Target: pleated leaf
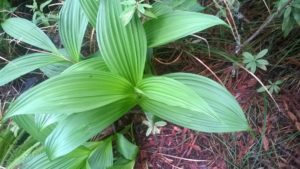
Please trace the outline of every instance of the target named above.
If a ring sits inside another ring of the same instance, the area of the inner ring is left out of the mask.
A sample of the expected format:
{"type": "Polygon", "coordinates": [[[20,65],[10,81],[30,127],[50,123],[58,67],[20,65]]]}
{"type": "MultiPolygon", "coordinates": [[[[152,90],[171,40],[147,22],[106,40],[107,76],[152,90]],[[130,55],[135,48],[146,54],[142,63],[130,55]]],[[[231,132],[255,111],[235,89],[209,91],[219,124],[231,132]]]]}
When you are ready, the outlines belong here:
{"type": "MultiPolygon", "coordinates": [[[[171,106],[175,106],[183,108],[192,111],[198,112],[198,116],[203,114],[209,116],[210,118],[218,120],[219,118],[215,111],[210,107],[206,101],[198,95],[191,89],[185,85],[178,81],[167,77],[150,77],[145,79],[140,83],[138,85],[136,92],[140,93],[142,98],[141,102],[139,102],[142,108],[148,107],[145,105],[149,105],[148,101],[155,101],[162,104],[166,107],[171,106]]],[[[148,109],[146,108],[146,112],[152,113],[151,111],[147,111],[148,109]]]]}
{"type": "Polygon", "coordinates": [[[119,0],[101,0],[100,3],[100,7],[97,20],[97,38],[100,50],[103,57],[108,67],[113,73],[117,73],[129,80],[131,83],[135,84],[142,79],[145,64],[147,47],[145,34],[142,23],[136,15],[134,17],[129,24],[128,23],[125,27],[122,23],[120,16],[122,12],[122,8],[119,0]]]}
{"type": "Polygon", "coordinates": [[[215,16],[200,13],[184,11],[175,11],[160,16],[156,19],[150,20],[144,24],[145,29],[147,37],[147,42],[149,47],[155,47],[166,44],[187,36],[198,32],[217,25],[226,25],[224,21],[215,16]]]}
{"type": "Polygon", "coordinates": [[[113,155],[112,142],[112,138],[110,137],[100,142],[97,148],[92,152],[87,161],[90,168],[93,169],[107,169],[107,168],[112,166],[113,164],[113,155]]]}
{"type": "Polygon", "coordinates": [[[249,130],[249,126],[242,110],[237,102],[234,98],[224,87],[213,81],[205,77],[197,75],[185,73],[175,73],[166,75],[166,76],[177,80],[190,87],[197,94],[205,100],[212,108],[217,114],[221,118],[217,119],[213,119],[205,114],[200,114],[197,112],[175,106],[166,106],[163,104],[156,101],[147,99],[148,100],[143,101],[143,107],[145,111],[150,112],[157,116],[181,126],[193,129],[198,131],[209,132],[214,132],[218,133],[225,132],[231,132],[249,130]]]}
{"type": "Polygon", "coordinates": [[[97,134],[117,120],[125,114],[129,109],[135,105],[135,100],[131,99],[124,99],[126,100],[121,100],[99,108],[92,110],[71,115],[67,118],[59,123],[57,126],[48,138],[45,144],[48,154],[51,158],[55,158],[63,155],[68,153],[82,144],[89,139],[97,134]]]}
{"type": "Polygon", "coordinates": [[[79,63],[73,65],[64,71],[64,73],[72,72],[77,71],[96,71],[94,72],[104,71],[108,72],[109,71],[103,59],[104,58],[99,57],[95,57],[83,61],[77,62],[79,63]]]}
{"type": "Polygon", "coordinates": [[[128,160],[135,160],[137,156],[139,149],[136,145],[127,140],[124,135],[117,133],[117,143],[116,141],[118,151],[123,155],[123,157],[127,159],[128,160]]]}
{"type": "Polygon", "coordinates": [[[121,164],[117,164],[113,166],[108,168],[109,169],[134,169],[135,161],[136,160],[131,160],[133,161],[129,161],[125,163],[121,164]]]}
{"type": "Polygon", "coordinates": [[[65,70],[71,66],[72,65],[74,65],[74,63],[70,62],[62,62],[60,63],[56,63],[48,65],[44,67],[41,67],[40,70],[49,78],[51,78],[60,74],[65,70]]]}
{"type": "Polygon", "coordinates": [[[4,31],[12,37],[20,41],[22,41],[38,48],[55,53],[59,53],[56,47],[44,32],[34,24],[31,22],[25,19],[21,18],[11,18],[6,20],[1,25],[4,31]]]}
{"type": "Polygon", "coordinates": [[[69,56],[74,61],[79,61],[82,42],[84,37],[88,22],[88,20],[86,16],[81,7],[79,0],[67,0],[63,6],[60,12],[59,27],[59,33],[63,44],[65,49],[66,49],[69,56]]]}
{"type": "Polygon", "coordinates": [[[49,124],[50,125],[44,126],[38,125],[39,123],[35,117],[35,115],[31,115],[18,115],[14,117],[13,116],[14,123],[15,121],[18,125],[20,127],[30,134],[33,138],[41,142],[45,141],[47,137],[51,132],[52,131],[54,126],[49,124]]]}
{"type": "Polygon", "coordinates": [[[80,0],[80,2],[81,6],[89,20],[89,21],[95,29],[96,26],[96,23],[97,17],[99,6],[99,0],[80,0]]]}
{"type": "Polygon", "coordinates": [[[35,54],[31,54],[20,57],[8,63],[5,67],[0,70],[0,86],[4,85],[20,77],[21,76],[37,69],[45,66],[50,64],[59,63],[70,63],[61,57],[56,56],[49,53],[33,53],[35,54]]]}
{"type": "Polygon", "coordinates": [[[86,163],[86,159],[88,155],[89,151],[84,149],[75,154],[73,154],[69,156],[65,156],[54,160],[50,160],[46,154],[47,153],[40,154],[33,157],[28,157],[28,159],[24,161],[24,162],[21,166],[20,164],[20,169],[80,169],[85,168],[86,163]],[[86,151],[88,152],[83,152],[86,151]]]}
{"type": "Polygon", "coordinates": [[[59,113],[76,113],[94,109],[131,96],[132,88],[129,82],[121,77],[105,72],[75,72],[54,77],[32,88],[23,94],[11,104],[5,116],[6,119],[12,116],[23,114],[36,114],[59,113]]]}

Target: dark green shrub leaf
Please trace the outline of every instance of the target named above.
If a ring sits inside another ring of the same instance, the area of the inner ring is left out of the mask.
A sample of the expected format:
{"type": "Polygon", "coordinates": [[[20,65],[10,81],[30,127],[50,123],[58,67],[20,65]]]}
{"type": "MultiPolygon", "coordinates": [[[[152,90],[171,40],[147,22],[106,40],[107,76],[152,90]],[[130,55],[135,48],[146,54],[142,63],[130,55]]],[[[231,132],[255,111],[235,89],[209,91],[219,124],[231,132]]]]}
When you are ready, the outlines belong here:
{"type": "MultiPolygon", "coordinates": [[[[300,26],[300,8],[294,8],[293,9],[293,16],[295,21],[297,22],[298,26],[300,26]]],[[[299,6],[300,7],[300,4],[298,4],[299,6]]]]}

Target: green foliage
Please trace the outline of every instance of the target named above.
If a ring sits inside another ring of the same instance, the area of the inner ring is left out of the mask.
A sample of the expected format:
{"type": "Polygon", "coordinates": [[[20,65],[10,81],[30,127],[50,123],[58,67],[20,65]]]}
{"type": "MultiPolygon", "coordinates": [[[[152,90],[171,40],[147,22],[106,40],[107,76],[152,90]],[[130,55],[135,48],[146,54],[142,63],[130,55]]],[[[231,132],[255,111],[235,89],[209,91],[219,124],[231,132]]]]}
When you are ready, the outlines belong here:
{"type": "MultiPolygon", "coordinates": [[[[98,1],[91,2],[76,0],[67,0],[60,13],[59,30],[66,52],[57,49],[45,34],[31,22],[18,18],[13,18],[3,23],[6,32],[15,38],[50,52],[46,57],[58,58],[73,65],[67,68],[61,73],[45,81],[25,92],[12,103],[11,103],[4,119],[12,118],[17,124],[42,143],[44,152],[34,154],[23,163],[22,168],[97,168],[104,167],[133,169],[138,151],[137,147],[120,134],[95,143],[87,141],[113,123],[135,106],[140,106],[143,111],[179,125],[199,131],[216,133],[241,131],[250,130],[242,109],[232,95],[221,85],[205,77],[187,73],[178,73],[159,76],[150,75],[144,77],[147,50],[179,39],[192,34],[217,25],[227,25],[216,16],[180,10],[172,11],[142,23],[136,11],[125,26],[121,18],[124,8],[119,0],[99,0],[99,9],[94,8],[92,4],[98,4],[98,1]],[[80,51],[88,19],[96,28],[97,39],[100,52],[95,54],[92,58],[82,61],[80,51]],[[117,149],[123,157],[113,161],[112,152],[112,142],[116,138],[117,149]]],[[[21,63],[29,65],[30,69],[21,68],[11,69],[12,65],[8,65],[1,70],[0,81],[4,84],[34,69],[44,67],[45,63],[29,64],[33,61],[24,57],[21,63]]],[[[21,62],[17,60],[10,63],[19,63],[21,62]]],[[[52,66],[54,62],[48,63],[52,66]]]]}
{"type": "Polygon", "coordinates": [[[35,141],[32,137],[26,137],[25,132],[22,130],[14,123],[8,124],[10,125],[3,124],[0,122],[0,167],[8,166],[7,167],[7,169],[10,169],[17,168],[18,165],[23,162],[26,157],[36,149],[41,145],[35,141]]]}
{"type": "Polygon", "coordinates": [[[31,22],[25,19],[19,18],[10,18],[5,21],[2,25],[3,30],[8,34],[13,37],[20,41],[22,41],[29,44],[37,47],[44,50],[55,53],[55,54],[59,53],[58,50],[53,43],[44,32],[31,22]]]}
{"type": "Polygon", "coordinates": [[[169,13],[173,12],[176,10],[187,11],[198,12],[203,10],[205,8],[199,4],[197,0],[157,0],[152,6],[154,7],[151,9],[152,13],[156,16],[158,16],[169,13]]]}
{"type": "Polygon", "coordinates": [[[246,68],[250,70],[253,73],[255,73],[257,68],[259,68],[266,71],[267,70],[266,66],[270,64],[269,63],[267,60],[263,59],[262,58],[267,54],[268,50],[266,49],[264,49],[256,55],[252,55],[252,54],[248,52],[244,52],[242,55],[244,56],[243,61],[244,64],[246,64],[246,68]]]}
{"type": "Polygon", "coordinates": [[[121,4],[125,6],[125,8],[121,14],[120,16],[123,24],[125,26],[128,24],[133,17],[136,11],[137,13],[138,11],[138,16],[140,17],[143,15],[154,18],[156,18],[156,16],[150,11],[148,10],[153,7],[152,6],[146,3],[142,3],[145,1],[143,0],[137,2],[136,0],[124,0],[121,4]]]}
{"type": "MultiPolygon", "coordinates": [[[[0,3],[0,23],[2,23],[4,21],[8,18],[8,14],[14,11],[16,8],[12,8],[9,1],[7,0],[1,0],[0,3]]],[[[1,26],[0,29],[1,31],[1,26]]]]}
{"type": "Polygon", "coordinates": [[[214,16],[205,14],[192,12],[184,11],[177,10],[177,11],[172,12],[162,15],[156,19],[153,19],[145,23],[144,25],[147,37],[148,45],[150,47],[155,47],[163,45],[174,41],[192,34],[206,29],[218,25],[227,25],[222,20],[214,16]],[[185,25],[184,27],[181,25],[185,25]]]}
{"type": "Polygon", "coordinates": [[[147,119],[143,121],[143,125],[144,123],[147,127],[146,136],[149,136],[151,134],[156,135],[154,134],[158,134],[160,133],[160,129],[159,128],[167,125],[167,123],[163,121],[160,121],[156,120],[157,118],[151,114],[147,113],[145,113],[147,119]]]}
{"type": "MultiPolygon", "coordinates": [[[[275,82],[274,83],[269,80],[268,81],[269,85],[265,86],[271,94],[275,92],[277,95],[280,91],[280,87],[279,87],[283,82],[282,80],[278,80],[275,82]]],[[[257,92],[265,92],[265,88],[263,87],[259,87],[261,88],[257,89],[257,92]]]]}
{"type": "Polygon", "coordinates": [[[56,22],[58,20],[58,16],[54,14],[49,13],[47,14],[45,13],[44,8],[48,6],[53,0],[48,0],[44,2],[39,5],[38,4],[36,1],[37,0],[33,0],[33,4],[31,5],[26,5],[26,7],[31,9],[33,13],[32,22],[37,25],[43,24],[41,25],[49,26],[50,24],[50,22],[56,22]]]}
{"type": "MultiPolygon", "coordinates": [[[[299,0],[295,0],[283,10],[283,15],[282,30],[284,34],[284,37],[288,36],[288,34],[294,29],[292,28],[299,27],[300,25],[300,2],[299,0]]],[[[278,4],[278,9],[280,9],[286,2],[287,4],[287,0],[280,0],[278,4]]]]}

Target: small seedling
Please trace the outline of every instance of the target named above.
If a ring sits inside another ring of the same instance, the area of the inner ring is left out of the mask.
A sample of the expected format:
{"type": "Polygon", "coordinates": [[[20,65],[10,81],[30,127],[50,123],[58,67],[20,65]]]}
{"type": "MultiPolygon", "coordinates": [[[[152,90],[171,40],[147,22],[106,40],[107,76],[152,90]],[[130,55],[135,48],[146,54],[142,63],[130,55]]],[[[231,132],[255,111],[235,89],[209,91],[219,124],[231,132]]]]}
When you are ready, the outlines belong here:
{"type": "MultiPolygon", "coordinates": [[[[280,87],[279,87],[283,82],[282,80],[278,80],[275,82],[274,83],[269,80],[268,79],[269,85],[266,86],[266,87],[271,94],[274,92],[277,94],[280,92],[280,87]]],[[[262,93],[260,92],[264,92],[266,91],[264,87],[259,87],[261,88],[257,89],[257,92],[262,93]]]]}
{"type": "Polygon", "coordinates": [[[140,17],[144,15],[151,18],[155,18],[156,17],[151,11],[147,10],[153,7],[149,4],[144,3],[143,4],[144,0],[139,1],[133,0],[126,0],[122,2],[122,6],[123,4],[125,6],[125,10],[121,13],[121,16],[120,16],[123,23],[123,25],[127,25],[131,20],[133,17],[135,12],[138,11],[138,16],[140,17]]]}
{"type": "Polygon", "coordinates": [[[52,2],[52,0],[48,0],[43,3],[39,6],[38,5],[36,1],[37,0],[34,0],[32,5],[26,5],[27,8],[30,8],[33,12],[32,22],[36,24],[37,25],[42,24],[46,26],[49,26],[50,24],[49,22],[53,20],[54,21],[56,21],[58,19],[57,15],[54,15],[50,13],[49,14],[45,14],[44,9],[47,6],[52,2]]]}
{"type": "Polygon", "coordinates": [[[155,117],[155,116],[151,115],[153,114],[146,113],[145,112],[147,120],[145,120],[144,119],[143,124],[147,125],[148,128],[146,132],[146,136],[149,136],[151,134],[156,135],[154,134],[159,134],[160,132],[160,127],[163,127],[167,125],[168,124],[164,121],[157,121],[155,117]]]}
{"type": "Polygon", "coordinates": [[[256,55],[252,55],[252,54],[248,52],[244,52],[242,55],[244,56],[243,61],[244,64],[246,64],[246,68],[250,70],[253,73],[255,73],[257,68],[259,68],[266,71],[267,70],[266,66],[270,64],[269,63],[267,60],[261,58],[263,57],[267,54],[268,50],[269,49],[264,49],[256,55]]]}

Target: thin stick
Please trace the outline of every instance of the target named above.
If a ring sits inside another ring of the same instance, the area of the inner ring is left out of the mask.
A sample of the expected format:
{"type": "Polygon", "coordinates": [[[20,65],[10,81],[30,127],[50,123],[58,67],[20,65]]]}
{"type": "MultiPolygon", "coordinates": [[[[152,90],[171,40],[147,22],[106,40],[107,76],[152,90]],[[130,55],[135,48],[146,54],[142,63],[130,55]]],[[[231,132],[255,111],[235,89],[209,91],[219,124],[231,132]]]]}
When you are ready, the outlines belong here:
{"type": "Polygon", "coordinates": [[[186,161],[197,162],[206,162],[211,160],[203,160],[191,159],[180,157],[175,156],[161,153],[156,153],[161,155],[164,156],[169,157],[182,160],[186,161]]]}
{"type": "Polygon", "coordinates": [[[258,28],[256,32],[251,35],[242,45],[241,44],[239,48],[236,52],[236,54],[239,54],[243,48],[247,45],[262,32],[262,30],[266,28],[276,16],[282,12],[293,0],[288,0],[284,5],[273,14],[268,17],[262,25],[258,28]]]}
{"type": "Polygon", "coordinates": [[[267,4],[265,0],[263,0],[264,4],[266,7],[270,15],[271,15],[271,11],[267,4]]]}
{"type": "Polygon", "coordinates": [[[280,112],[281,112],[281,110],[279,106],[276,101],[272,95],[268,90],[266,87],[258,77],[250,71],[240,64],[237,64],[238,66],[242,68],[242,69],[246,71],[260,83],[260,84],[271,98],[280,112]]]}
{"type": "Polygon", "coordinates": [[[169,65],[173,64],[179,60],[183,53],[183,51],[180,52],[180,53],[173,61],[169,62],[164,62],[160,60],[157,58],[154,59],[161,64],[168,65],[169,65]]]}
{"type": "Polygon", "coordinates": [[[186,51],[185,52],[191,56],[205,67],[208,71],[212,73],[212,74],[219,82],[220,83],[224,86],[225,86],[221,80],[214,72],[215,71],[213,71],[208,67],[210,66],[208,66],[202,61],[198,58],[192,54],[186,51]]]}
{"type": "Polygon", "coordinates": [[[210,46],[207,40],[204,38],[200,36],[193,34],[192,36],[200,39],[204,41],[206,44],[207,45],[209,58],[211,58],[211,53],[210,46]]]}
{"type": "Polygon", "coordinates": [[[5,60],[3,61],[8,62],[10,61],[4,58],[5,57],[0,56],[0,59],[5,60]]]}

